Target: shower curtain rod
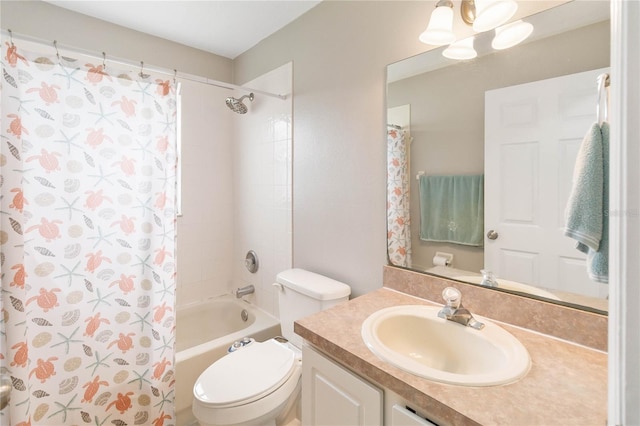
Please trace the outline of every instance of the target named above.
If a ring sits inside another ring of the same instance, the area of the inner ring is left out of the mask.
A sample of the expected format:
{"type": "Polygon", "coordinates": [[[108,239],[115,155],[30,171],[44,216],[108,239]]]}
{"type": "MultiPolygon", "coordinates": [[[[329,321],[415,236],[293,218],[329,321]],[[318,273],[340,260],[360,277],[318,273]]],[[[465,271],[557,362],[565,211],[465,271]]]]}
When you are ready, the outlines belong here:
{"type": "MultiPolygon", "coordinates": [[[[154,73],[166,75],[185,80],[214,86],[227,89],[258,93],[264,95],[281,99],[286,100],[288,96],[283,94],[277,94],[261,90],[219,81],[196,75],[180,72],[175,69],[171,70],[166,68],[154,67],[148,67],[141,60],[140,64],[136,64],[132,61],[119,58],[107,58],[106,53],[103,52],[101,57],[97,56],[92,52],[75,47],[63,45],[63,50],[101,60],[105,63],[107,61],[116,64],[134,68],[140,67],[141,71],[146,70],[154,73]]],[[[61,45],[55,40],[52,42],[35,37],[22,34],[17,34],[9,29],[0,31],[2,35],[8,36],[12,43],[14,38],[30,42],[46,45],[52,45],[58,55],[58,50],[61,45]]]]}

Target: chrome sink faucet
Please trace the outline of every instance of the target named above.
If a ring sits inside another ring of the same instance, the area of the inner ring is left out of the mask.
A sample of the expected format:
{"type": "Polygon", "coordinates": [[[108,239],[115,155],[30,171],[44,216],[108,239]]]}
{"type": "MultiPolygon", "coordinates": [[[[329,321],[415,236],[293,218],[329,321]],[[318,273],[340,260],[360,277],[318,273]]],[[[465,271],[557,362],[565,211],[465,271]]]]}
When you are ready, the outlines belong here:
{"type": "Polygon", "coordinates": [[[481,283],[482,286],[491,287],[498,287],[498,282],[496,281],[494,273],[492,271],[485,269],[483,269],[480,271],[483,276],[481,283]]]}
{"type": "Polygon", "coordinates": [[[442,318],[467,326],[471,327],[477,330],[481,330],[484,326],[484,324],[473,317],[469,310],[463,307],[461,303],[461,298],[462,296],[460,291],[452,287],[448,287],[443,290],[442,295],[447,305],[442,310],[438,312],[438,317],[442,318]]]}

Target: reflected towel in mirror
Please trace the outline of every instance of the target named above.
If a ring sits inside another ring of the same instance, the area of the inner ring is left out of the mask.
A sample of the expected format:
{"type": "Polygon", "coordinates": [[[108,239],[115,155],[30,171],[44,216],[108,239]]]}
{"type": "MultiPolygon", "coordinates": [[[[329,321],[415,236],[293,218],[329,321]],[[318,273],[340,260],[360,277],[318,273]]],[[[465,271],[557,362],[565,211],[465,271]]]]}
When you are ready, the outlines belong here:
{"type": "Polygon", "coordinates": [[[420,205],[421,214],[420,233],[421,240],[425,241],[446,242],[472,246],[483,247],[484,213],[484,175],[454,176],[433,176],[421,175],[419,179],[420,205]]]}
{"type": "Polygon", "coordinates": [[[576,161],[573,178],[573,185],[565,213],[566,223],[564,234],[577,241],[576,248],[587,255],[587,268],[590,279],[600,283],[608,283],[608,254],[609,248],[608,239],[608,213],[609,137],[609,123],[603,122],[601,127],[598,123],[594,123],[582,142],[576,161]]]}

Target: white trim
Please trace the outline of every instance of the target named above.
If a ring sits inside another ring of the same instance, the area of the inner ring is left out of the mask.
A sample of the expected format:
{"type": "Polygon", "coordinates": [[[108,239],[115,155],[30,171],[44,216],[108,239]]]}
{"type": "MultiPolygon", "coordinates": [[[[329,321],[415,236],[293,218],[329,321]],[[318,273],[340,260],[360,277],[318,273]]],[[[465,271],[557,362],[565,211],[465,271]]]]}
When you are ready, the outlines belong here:
{"type": "Polygon", "coordinates": [[[608,425],[640,425],[640,263],[638,259],[640,248],[640,173],[638,166],[640,159],[640,77],[637,72],[640,67],[640,2],[627,0],[611,0],[611,120],[610,167],[610,294],[609,305],[608,425]]]}

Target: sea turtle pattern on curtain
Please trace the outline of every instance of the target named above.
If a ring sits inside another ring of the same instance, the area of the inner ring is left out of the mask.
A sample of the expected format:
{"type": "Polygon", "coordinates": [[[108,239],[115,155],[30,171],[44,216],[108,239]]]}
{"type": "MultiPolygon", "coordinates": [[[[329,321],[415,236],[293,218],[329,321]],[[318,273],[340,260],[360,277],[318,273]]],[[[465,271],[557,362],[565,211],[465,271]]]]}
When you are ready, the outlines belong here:
{"type": "Polygon", "coordinates": [[[119,71],[101,63],[28,52],[12,42],[3,42],[2,65],[0,242],[2,278],[2,373],[10,376],[13,384],[9,416],[4,409],[0,423],[16,425],[175,425],[174,401],[175,271],[176,94],[173,81],[119,71]]]}

